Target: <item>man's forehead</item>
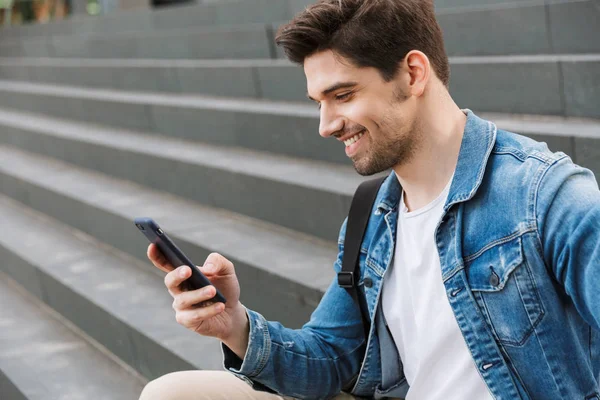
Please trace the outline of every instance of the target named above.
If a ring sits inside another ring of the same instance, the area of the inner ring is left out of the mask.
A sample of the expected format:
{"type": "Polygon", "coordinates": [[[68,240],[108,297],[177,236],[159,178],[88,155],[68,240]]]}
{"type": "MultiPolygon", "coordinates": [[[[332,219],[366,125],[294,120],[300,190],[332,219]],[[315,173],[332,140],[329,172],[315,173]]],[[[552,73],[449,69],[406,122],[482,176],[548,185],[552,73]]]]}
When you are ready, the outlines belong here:
{"type": "Polygon", "coordinates": [[[330,50],[326,50],[311,55],[304,60],[304,70],[307,77],[314,75],[322,75],[326,73],[345,74],[352,74],[357,72],[358,68],[353,65],[350,61],[330,50]]]}
{"type": "Polygon", "coordinates": [[[307,81],[307,87],[309,95],[320,96],[322,91],[335,84],[341,82],[358,81],[360,76],[359,69],[340,56],[329,50],[314,54],[304,60],[304,70],[307,81]]]}

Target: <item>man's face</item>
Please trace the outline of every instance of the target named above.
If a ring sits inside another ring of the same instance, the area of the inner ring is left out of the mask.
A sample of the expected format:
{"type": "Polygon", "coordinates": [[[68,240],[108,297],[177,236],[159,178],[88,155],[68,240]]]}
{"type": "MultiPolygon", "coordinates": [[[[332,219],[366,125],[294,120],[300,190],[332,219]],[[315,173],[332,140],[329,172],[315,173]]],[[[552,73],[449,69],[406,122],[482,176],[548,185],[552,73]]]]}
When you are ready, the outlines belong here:
{"type": "Polygon", "coordinates": [[[304,69],[307,80],[308,96],[320,105],[320,121],[319,134],[324,137],[333,136],[344,143],[346,153],[352,161],[357,172],[365,177],[405,163],[409,160],[418,144],[420,133],[418,129],[415,97],[407,95],[410,76],[401,72],[390,82],[385,82],[376,68],[357,68],[347,60],[329,50],[306,57],[304,63],[304,69]]]}

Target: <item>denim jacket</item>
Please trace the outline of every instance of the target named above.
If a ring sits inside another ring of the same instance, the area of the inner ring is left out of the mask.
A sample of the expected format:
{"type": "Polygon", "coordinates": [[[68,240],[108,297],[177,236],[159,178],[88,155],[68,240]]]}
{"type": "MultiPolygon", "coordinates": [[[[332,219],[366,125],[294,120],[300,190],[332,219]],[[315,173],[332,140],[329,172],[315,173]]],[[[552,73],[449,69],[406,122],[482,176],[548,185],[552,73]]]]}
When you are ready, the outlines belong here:
{"type": "MultiPolygon", "coordinates": [[[[501,400],[526,399],[600,399],[600,192],[592,171],[576,166],[566,154],[550,152],[545,144],[502,130],[466,110],[467,120],[454,178],[435,236],[447,297],[474,362],[494,398],[501,400]]],[[[376,199],[360,251],[359,295],[365,297],[372,323],[369,335],[365,338],[359,309],[347,291],[333,281],[308,322],[299,330],[288,329],[276,322],[270,322],[258,313],[248,309],[250,324],[249,347],[243,361],[223,345],[225,368],[258,388],[302,399],[328,399],[343,391],[367,398],[405,397],[409,387],[403,372],[402,363],[381,311],[380,300],[383,279],[392,262],[401,189],[393,172],[383,184],[376,199]]],[[[339,254],[333,269],[341,270],[346,222],[343,223],[338,240],[339,254]]]]}

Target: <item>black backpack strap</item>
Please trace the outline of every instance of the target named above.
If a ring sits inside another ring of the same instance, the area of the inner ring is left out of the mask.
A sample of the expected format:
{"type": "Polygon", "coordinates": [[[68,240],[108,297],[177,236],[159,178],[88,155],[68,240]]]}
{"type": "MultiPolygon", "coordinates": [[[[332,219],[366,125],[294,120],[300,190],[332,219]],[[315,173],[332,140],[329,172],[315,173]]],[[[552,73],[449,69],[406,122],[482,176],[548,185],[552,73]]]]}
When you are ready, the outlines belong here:
{"type": "Polygon", "coordinates": [[[358,305],[361,313],[366,341],[370,328],[370,319],[368,316],[368,309],[362,296],[358,296],[358,292],[357,285],[360,274],[358,261],[362,242],[371,213],[372,208],[380,188],[383,182],[387,177],[383,177],[363,182],[357,189],[352,201],[348,217],[344,245],[344,252],[342,260],[342,268],[338,275],[338,282],[339,286],[346,289],[358,305]]]}

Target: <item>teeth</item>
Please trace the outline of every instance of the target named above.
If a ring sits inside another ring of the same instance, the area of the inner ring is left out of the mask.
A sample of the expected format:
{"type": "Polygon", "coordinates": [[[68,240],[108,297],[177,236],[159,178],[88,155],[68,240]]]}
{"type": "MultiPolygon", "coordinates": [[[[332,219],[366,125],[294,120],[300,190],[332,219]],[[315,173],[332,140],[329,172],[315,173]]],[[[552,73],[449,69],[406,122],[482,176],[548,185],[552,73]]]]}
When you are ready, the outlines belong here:
{"type": "Polygon", "coordinates": [[[345,145],[348,146],[352,145],[354,143],[360,139],[364,134],[362,131],[361,133],[360,133],[345,141],[344,142],[345,145]]]}

